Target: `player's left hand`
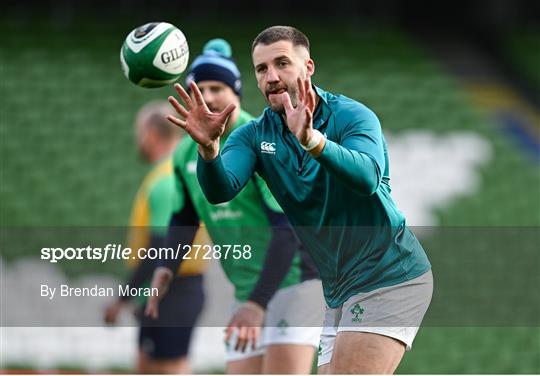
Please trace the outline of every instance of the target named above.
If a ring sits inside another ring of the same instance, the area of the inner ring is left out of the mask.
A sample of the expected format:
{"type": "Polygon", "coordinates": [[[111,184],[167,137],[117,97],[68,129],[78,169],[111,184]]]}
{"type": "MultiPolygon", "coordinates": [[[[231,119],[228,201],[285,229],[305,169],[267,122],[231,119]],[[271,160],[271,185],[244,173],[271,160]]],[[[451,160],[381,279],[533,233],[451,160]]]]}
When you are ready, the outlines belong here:
{"type": "Polygon", "coordinates": [[[315,109],[316,97],[311,85],[311,80],[309,76],[304,80],[298,78],[297,82],[298,90],[296,107],[293,107],[289,93],[285,92],[281,94],[282,98],[282,102],[285,110],[287,121],[287,125],[289,129],[295,136],[300,143],[302,145],[306,146],[313,136],[313,113],[315,109]]]}
{"type": "Polygon", "coordinates": [[[233,339],[235,330],[237,332],[235,350],[238,351],[245,352],[248,344],[250,342],[254,350],[255,349],[263,323],[265,314],[265,310],[255,302],[247,301],[233,316],[228,325],[225,331],[225,342],[228,343],[233,339]]]}
{"type": "Polygon", "coordinates": [[[173,274],[168,268],[164,267],[157,267],[154,271],[151,283],[151,288],[158,288],[158,294],[150,296],[147,301],[144,314],[149,317],[153,318],[154,320],[158,319],[159,313],[159,305],[160,301],[164,296],[167,292],[169,285],[173,278],[173,274]]]}
{"type": "Polygon", "coordinates": [[[228,105],[219,113],[215,113],[211,112],[204,100],[203,95],[193,80],[190,84],[190,88],[193,94],[193,100],[179,83],[173,86],[185,105],[180,104],[173,96],[167,98],[176,111],[184,120],[170,115],[166,116],[169,121],[185,130],[199,146],[199,150],[203,158],[208,160],[213,159],[218,156],[220,138],[224,132],[227,120],[236,107],[233,103],[228,105]]]}

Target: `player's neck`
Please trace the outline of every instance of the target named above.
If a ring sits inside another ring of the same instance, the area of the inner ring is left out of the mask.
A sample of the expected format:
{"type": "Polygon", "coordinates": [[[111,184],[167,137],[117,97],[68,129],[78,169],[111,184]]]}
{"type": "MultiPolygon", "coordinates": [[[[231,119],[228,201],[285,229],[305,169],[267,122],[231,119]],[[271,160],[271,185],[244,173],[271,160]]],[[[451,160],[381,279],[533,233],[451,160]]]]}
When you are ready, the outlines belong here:
{"type": "Polygon", "coordinates": [[[164,144],[160,147],[155,149],[156,150],[151,163],[154,164],[158,164],[171,155],[175,149],[176,143],[167,143],[169,144],[164,144]]]}
{"type": "Polygon", "coordinates": [[[320,102],[320,98],[316,91],[315,92],[315,104],[313,113],[315,113],[318,106],[320,102]]]}

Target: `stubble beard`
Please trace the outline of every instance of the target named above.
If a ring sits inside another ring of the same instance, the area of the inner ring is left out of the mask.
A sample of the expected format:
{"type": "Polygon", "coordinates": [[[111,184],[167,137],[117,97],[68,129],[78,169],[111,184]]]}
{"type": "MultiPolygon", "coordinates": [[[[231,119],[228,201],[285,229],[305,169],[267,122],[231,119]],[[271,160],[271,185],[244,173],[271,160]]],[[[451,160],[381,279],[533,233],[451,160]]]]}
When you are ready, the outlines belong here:
{"type": "MultiPolygon", "coordinates": [[[[267,94],[266,100],[271,110],[276,113],[280,115],[285,115],[285,111],[283,103],[276,104],[272,105],[270,101],[267,94]]],[[[290,97],[293,108],[295,108],[297,104],[297,92],[296,88],[289,88],[287,91],[290,97]]]]}

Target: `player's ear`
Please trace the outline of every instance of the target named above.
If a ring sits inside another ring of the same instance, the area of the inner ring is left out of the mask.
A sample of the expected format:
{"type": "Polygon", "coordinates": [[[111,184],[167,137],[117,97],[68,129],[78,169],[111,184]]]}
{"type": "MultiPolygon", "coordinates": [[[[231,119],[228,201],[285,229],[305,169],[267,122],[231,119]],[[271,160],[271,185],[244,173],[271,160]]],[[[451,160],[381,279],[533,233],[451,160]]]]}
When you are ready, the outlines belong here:
{"type": "Polygon", "coordinates": [[[314,74],[315,70],[315,66],[314,62],[310,57],[306,62],[306,75],[307,77],[311,77],[314,74]]]}

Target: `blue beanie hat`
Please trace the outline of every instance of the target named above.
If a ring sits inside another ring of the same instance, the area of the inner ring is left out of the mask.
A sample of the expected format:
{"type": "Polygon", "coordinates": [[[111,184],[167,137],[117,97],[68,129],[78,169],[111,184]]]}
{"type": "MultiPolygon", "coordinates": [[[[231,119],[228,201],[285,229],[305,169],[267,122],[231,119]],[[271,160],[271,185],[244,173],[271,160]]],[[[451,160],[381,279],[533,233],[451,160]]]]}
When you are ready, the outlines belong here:
{"type": "Polygon", "coordinates": [[[232,50],[230,44],[223,39],[212,39],[206,43],[203,49],[203,53],[196,58],[191,65],[188,75],[186,77],[185,83],[188,88],[191,81],[197,82],[210,80],[222,82],[231,88],[240,98],[242,94],[242,83],[239,70],[232,58],[232,50]]]}

